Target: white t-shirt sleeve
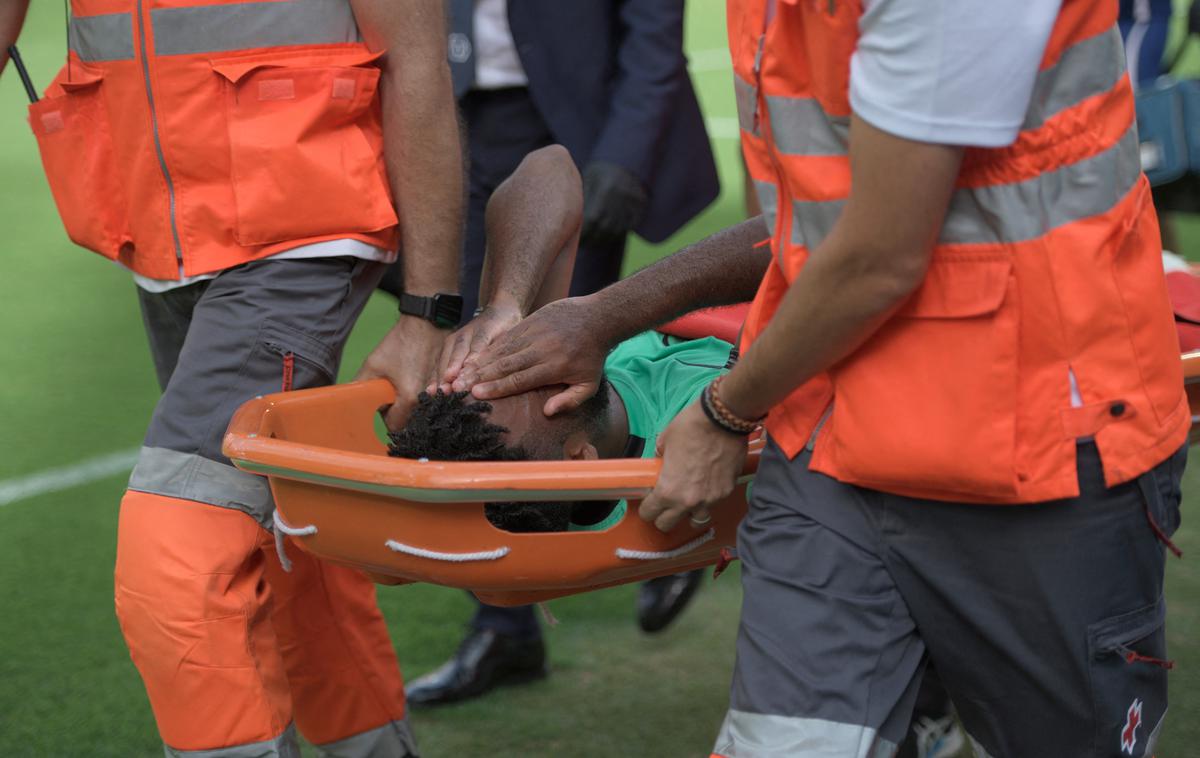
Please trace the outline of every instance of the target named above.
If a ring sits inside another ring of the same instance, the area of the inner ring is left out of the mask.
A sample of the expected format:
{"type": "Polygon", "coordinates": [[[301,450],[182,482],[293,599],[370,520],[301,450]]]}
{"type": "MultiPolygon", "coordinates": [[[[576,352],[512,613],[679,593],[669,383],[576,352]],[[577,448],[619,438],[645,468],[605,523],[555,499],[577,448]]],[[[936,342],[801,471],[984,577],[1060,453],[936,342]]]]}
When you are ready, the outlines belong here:
{"type": "Polygon", "coordinates": [[[1040,63],[1062,0],[1023,0],[1019,5],[999,0],[864,0],[864,12],[859,22],[860,40],[851,60],[850,99],[853,112],[877,128],[903,138],[932,143],[993,147],[1011,144],[1020,130],[1040,63]]]}

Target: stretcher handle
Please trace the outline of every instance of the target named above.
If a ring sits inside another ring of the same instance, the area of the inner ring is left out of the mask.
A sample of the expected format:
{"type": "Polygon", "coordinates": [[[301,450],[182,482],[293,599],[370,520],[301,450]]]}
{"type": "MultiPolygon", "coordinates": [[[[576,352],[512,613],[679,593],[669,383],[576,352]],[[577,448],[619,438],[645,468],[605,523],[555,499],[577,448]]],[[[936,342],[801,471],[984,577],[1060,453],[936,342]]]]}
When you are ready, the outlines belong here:
{"type": "MultiPolygon", "coordinates": [[[[315,481],[345,489],[373,491],[420,502],[464,502],[574,499],[597,500],[618,498],[641,499],[656,485],[661,463],[658,459],[617,459],[582,461],[447,462],[405,460],[384,456],[385,448],[368,425],[374,409],[389,404],[395,395],[386,379],[263,396],[244,404],[234,415],[224,441],[223,451],[240,469],[297,480],[315,481]],[[356,437],[357,449],[345,449],[313,432],[322,423],[337,433],[351,429],[356,437]],[[299,441],[301,420],[302,415],[309,423],[307,440],[299,441]]],[[[750,455],[743,476],[752,476],[757,466],[758,455],[750,455]]]]}
{"type": "Polygon", "coordinates": [[[1185,384],[1192,384],[1200,381],[1200,350],[1182,354],[1183,371],[1185,384]]]}

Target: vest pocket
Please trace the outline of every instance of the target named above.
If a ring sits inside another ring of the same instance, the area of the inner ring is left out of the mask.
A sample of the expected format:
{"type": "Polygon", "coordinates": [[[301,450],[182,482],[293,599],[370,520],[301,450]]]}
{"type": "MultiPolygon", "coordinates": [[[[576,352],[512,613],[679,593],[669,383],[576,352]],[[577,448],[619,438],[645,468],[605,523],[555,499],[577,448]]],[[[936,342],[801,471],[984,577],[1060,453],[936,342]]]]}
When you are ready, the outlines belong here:
{"type": "Polygon", "coordinates": [[[961,258],[945,256],[934,260],[923,284],[897,314],[860,349],[831,372],[835,395],[832,415],[817,444],[831,446],[826,453],[838,478],[900,494],[943,493],[951,499],[969,493],[983,500],[1008,498],[1016,493],[1015,450],[1015,420],[1017,385],[1018,318],[1015,291],[1010,288],[1012,261],[1004,256],[961,258]]]}
{"type": "Polygon", "coordinates": [[[77,77],[74,81],[57,81],[49,90],[46,97],[29,106],[29,122],[37,141],[46,176],[56,205],[68,236],[77,244],[115,260],[123,245],[130,242],[126,203],[119,183],[110,126],[103,98],[103,75],[75,65],[77,77]]]}
{"type": "Polygon", "coordinates": [[[213,69],[226,80],[226,104],[236,216],[235,237],[241,245],[254,246],[333,234],[377,231],[397,224],[384,164],[380,110],[376,96],[380,70],[368,64],[379,56],[363,53],[341,65],[308,66],[258,61],[236,60],[213,62],[213,69]]]}

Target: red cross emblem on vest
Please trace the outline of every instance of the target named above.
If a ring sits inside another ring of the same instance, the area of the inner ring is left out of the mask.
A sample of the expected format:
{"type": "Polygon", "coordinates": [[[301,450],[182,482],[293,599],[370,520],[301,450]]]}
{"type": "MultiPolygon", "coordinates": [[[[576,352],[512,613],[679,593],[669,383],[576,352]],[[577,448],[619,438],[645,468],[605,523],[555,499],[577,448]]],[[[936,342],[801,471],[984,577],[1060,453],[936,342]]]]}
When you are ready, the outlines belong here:
{"type": "Polygon", "coordinates": [[[1133,750],[1137,740],[1136,732],[1142,721],[1142,714],[1143,702],[1135,698],[1128,708],[1126,722],[1121,734],[1121,751],[1133,756],[1133,750]]]}

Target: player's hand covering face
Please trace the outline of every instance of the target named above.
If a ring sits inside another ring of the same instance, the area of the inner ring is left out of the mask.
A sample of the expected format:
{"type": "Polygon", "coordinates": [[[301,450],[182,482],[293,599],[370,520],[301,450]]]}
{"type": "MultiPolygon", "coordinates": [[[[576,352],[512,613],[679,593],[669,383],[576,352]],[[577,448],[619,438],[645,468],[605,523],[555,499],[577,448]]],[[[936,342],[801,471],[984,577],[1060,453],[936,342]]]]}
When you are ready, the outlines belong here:
{"type": "Polygon", "coordinates": [[[432,392],[439,388],[446,392],[450,392],[455,381],[460,375],[466,363],[475,359],[497,339],[521,322],[521,312],[514,307],[508,307],[489,305],[481,313],[455,332],[447,337],[443,348],[438,373],[439,377],[437,386],[431,384],[427,391],[432,392]]]}
{"type": "Polygon", "coordinates": [[[455,391],[470,390],[479,399],[493,399],[530,391],[541,387],[567,385],[546,401],[543,411],[548,416],[577,407],[596,393],[608,349],[594,326],[598,317],[586,296],[556,301],[538,310],[479,353],[468,358],[453,385],[455,391]]]}

